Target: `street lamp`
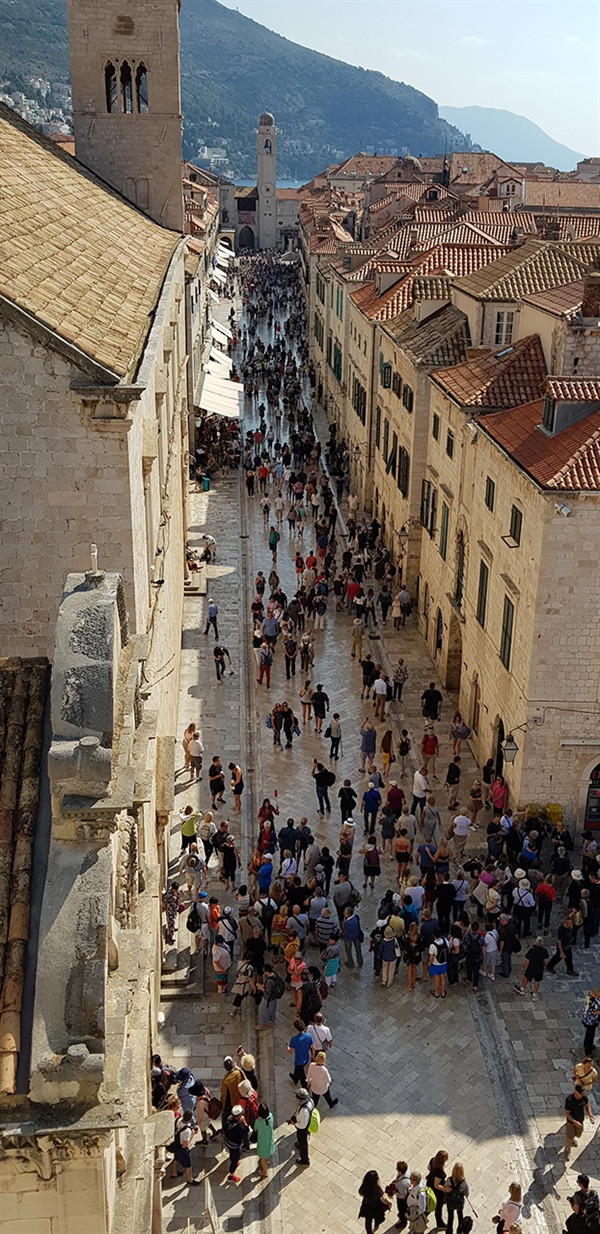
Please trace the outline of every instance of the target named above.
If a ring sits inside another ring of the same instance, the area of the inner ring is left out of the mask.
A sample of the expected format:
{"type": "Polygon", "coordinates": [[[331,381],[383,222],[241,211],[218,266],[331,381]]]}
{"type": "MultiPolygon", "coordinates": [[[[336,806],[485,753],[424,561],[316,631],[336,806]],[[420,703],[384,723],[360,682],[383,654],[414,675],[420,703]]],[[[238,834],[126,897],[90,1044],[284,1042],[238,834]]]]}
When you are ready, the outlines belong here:
{"type": "Polygon", "coordinates": [[[405,523],[396,534],[398,538],[401,552],[403,555],[409,538],[409,532],[407,524],[405,523]]]}
{"type": "Polygon", "coordinates": [[[512,733],[509,733],[506,739],[502,742],[500,747],[502,752],[503,760],[506,764],[511,765],[514,763],[518,751],[518,747],[515,741],[512,733]]]}

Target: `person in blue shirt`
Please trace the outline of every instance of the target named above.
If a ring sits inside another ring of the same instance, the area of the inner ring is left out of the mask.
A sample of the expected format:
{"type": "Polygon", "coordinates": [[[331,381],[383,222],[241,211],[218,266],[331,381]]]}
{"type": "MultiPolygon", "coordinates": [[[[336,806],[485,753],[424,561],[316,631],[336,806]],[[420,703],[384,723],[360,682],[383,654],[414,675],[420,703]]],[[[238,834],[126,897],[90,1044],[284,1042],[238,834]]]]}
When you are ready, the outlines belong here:
{"type": "Polygon", "coordinates": [[[368,788],[363,795],[362,800],[362,808],[364,816],[364,828],[365,834],[374,835],[378,811],[381,804],[381,796],[379,792],[375,787],[373,781],[369,781],[368,788]]]}
{"type": "Polygon", "coordinates": [[[277,620],[273,617],[266,617],[263,621],[262,626],[262,630],[265,641],[271,646],[275,646],[279,631],[279,626],[277,620]]]}
{"type": "Polygon", "coordinates": [[[218,641],[218,627],[217,625],[218,607],[211,597],[208,601],[206,626],[203,634],[208,635],[209,628],[212,624],[214,630],[215,640],[218,641]]]}
{"type": "Polygon", "coordinates": [[[530,835],[526,835],[524,840],[520,860],[527,870],[534,862],[538,860],[539,854],[537,848],[538,832],[532,831],[530,835]]]}
{"type": "Polygon", "coordinates": [[[270,854],[265,854],[257,874],[257,880],[259,889],[262,895],[267,893],[273,878],[273,866],[272,859],[270,854]]]}
{"type": "Polygon", "coordinates": [[[307,1031],[303,1020],[298,1018],[294,1021],[295,1035],[291,1037],[287,1049],[289,1053],[294,1055],[294,1071],[289,1073],[293,1082],[304,1085],[306,1078],[306,1069],[311,1057],[312,1038],[307,1031]]]}
{"type": "Polygon", "coordinates": [[[353,949],[356,954],[356,958],[358,967],[363,967],[363,960],[361,942],[362,931],[359,917],[354,911],[353,907],[348,906],[344,911],[344,915],[342,923],[342,933],[345,945],[346,955],[346,967],[354,968],[353,949]]]}

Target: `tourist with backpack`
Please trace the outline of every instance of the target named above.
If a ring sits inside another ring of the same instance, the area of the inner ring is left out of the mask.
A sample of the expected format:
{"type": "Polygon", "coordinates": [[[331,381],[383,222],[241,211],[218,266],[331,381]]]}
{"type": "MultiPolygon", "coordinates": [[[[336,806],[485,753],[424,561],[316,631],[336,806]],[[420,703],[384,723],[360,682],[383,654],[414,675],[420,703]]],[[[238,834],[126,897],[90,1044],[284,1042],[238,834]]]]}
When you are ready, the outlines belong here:
{"type": "Polygon", "coordinates": [[[453,1234],[455,1214],[457,1217],[457,1234],[461,1233],[463,1226],[463,1214],[465,1201],[469,1195],[469,1188],[465,1178],[464,1168],[461,1162],[455,1162],[451,1174],[447,1180],[444,1187],[446,1198],[447,1213],[446,1234],[453,1234]]]}
{"type": "Polygon", "coordinates": [[[428,966],[429,973],[433,981],[433,987],[430,992],[434,998],[446,998],[446,989],[445,989],[449,947],[448,940],[443,934],[439,933],[435,937],[429,947],[428,966]]]}
{"type": "Polygon", "coordinates": [[[412,1171],[410,1175],[410,1188],[406,1197],[406,1203],[409,1234],[424,1234],[428,1224],[427,1187],[419,1171],[412,1171]]]}
{"type": "Polygon", "coordinates": [[[261,1030],[275,1026],[277,1013],[277,1003],[283,997],[286,987],[283,979],[273,968],[272,964],[265,962],[262,977],[257,979],[256,986],[262,997],[259,1005],[258,1016],[259,1020],[257,1028],[261,1030]]]}
{"type": "Polygon", "coordinates": [[[477,922],[473,920],[464,937],[465,959],[465,976],[463,980],[465,985],[470,985],[473,991],[477,991],[483,951],[484,937],[480,930],[477,922]]]}
{"type": "Polygon", "coordinates": [[[600,1234],[600,1212],[598,1192],[590,1188],[590,1180],[588,1175],[582,1173],[577,1176],[578,1191],[568,1199],[573,1211],[571,1217],[567,1218],[566,1226],[567,1234],[600,1234]]]}
{"type": "Polygon", "coordinates": [[[309,1149],[309,1128],[314,1110],[314,1104],[306,1087],[299,1087],[295,1093],[297,1103],[296,1110],[288,1122],[296,1128],[296,1142],[299,1164],[310,1166],[309,1149]]]}

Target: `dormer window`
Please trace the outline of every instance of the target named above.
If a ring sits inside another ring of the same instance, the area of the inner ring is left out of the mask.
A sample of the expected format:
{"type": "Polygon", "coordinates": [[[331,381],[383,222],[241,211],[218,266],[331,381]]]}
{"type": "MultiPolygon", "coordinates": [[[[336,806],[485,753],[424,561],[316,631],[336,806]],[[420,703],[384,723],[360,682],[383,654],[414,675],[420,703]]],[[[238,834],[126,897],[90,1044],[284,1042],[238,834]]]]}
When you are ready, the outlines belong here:
{"type": "Polygon", "coordinates": [[[513,338],[514,320],[514,311],[500,311],[496,314],[495,337],[495,346],[511,344],[513,338]]]}
{"type": "Polygon", "coordinates": [[[550,433],[554,432],[556,416],[556,402],[547,394],[544,399],[542,421],[542,425],[546,432],[550,433]]]}

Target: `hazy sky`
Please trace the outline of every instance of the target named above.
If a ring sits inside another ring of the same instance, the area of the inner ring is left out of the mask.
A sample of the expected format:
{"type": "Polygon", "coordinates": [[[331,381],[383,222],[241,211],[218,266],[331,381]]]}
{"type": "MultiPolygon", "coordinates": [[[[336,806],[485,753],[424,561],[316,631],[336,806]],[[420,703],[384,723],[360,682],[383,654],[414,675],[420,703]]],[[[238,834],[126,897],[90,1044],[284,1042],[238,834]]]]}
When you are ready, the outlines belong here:
{"type": "Polygon", "coordinates": [[[600,156],[600,0],[220,0],[227,5],[296,42],[361,67],[375,69],[418,88],[442,105],[477,105],[503,108],[525,115],[546,130],[555,139],[588,155],[600,156]]]}

